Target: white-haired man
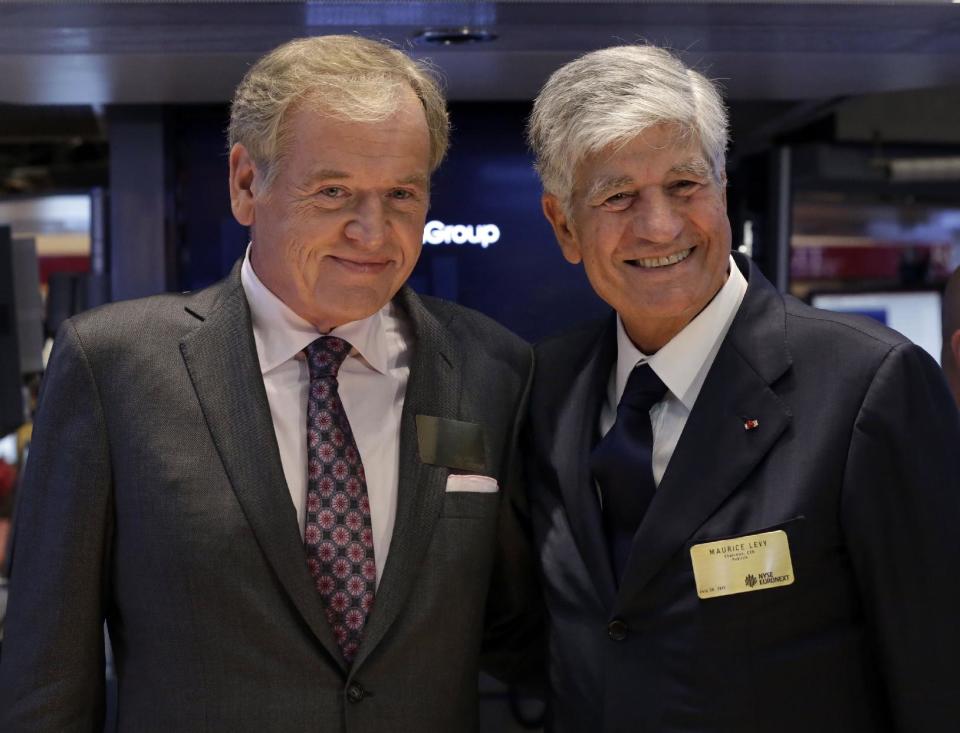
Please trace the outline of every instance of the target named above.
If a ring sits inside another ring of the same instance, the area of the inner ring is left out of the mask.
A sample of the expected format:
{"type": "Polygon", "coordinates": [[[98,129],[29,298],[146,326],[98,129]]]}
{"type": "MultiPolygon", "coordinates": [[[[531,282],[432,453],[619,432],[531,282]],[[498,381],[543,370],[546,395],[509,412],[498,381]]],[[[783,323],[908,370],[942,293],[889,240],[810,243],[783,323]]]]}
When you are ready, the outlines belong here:
{"type": "Polygon", "coordinates": [[[726,113],[716,87],[663,49],[626,45],[587,54],[555,72],[537,97],[530,124],[530,138],[544,186],[543,207],[567,260],[582,264],[595,290],[616,311],[602,323],[589,325],[538,346],[531,402],[532,445],[528,486],[550,621],[552,731],[746,733],[889,731],[917,733],[954,729],[960,716],[954,660],[960,655],[960,590],[954,576],[960,557],[960,424],[937,366],[920,348],[872,321],[817,311],[777,292],[745,257],[733,255],[725,204],[726,113]]]}
{"type": "Polygon", "coordinates": [[[56,340],[15,519],[10,601],[0,666],[0,727],[4,732],[97,730],[103,707],[103,621],[109,625],[118,679],[120,731],[330,731],[447,733],[477,728],[478,666],[483,641],[509,643],[514,610],[524,608],[526,564],[508,494],[517,475],[515,441],[532,367],[529,346],[479,314],[415,294],[403,286],[420,252],[431,174],[446,153],[448,126],[443,97],[427,72],[399,51],[355,36],[295,40],[273,51],[250,69],[236,91],[231,114],[229,187],[234,215],[252,231],[249,251],[225,281],[195,294],[161,296],[107,307],[67,321],[56,340]]]}

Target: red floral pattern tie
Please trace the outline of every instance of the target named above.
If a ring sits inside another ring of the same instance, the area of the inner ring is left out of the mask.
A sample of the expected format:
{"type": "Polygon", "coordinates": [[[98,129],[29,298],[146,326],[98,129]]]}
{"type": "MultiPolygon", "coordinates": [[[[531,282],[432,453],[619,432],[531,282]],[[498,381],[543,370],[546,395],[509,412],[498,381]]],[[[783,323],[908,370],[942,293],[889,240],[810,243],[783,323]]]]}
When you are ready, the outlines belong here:
{"type": "Polygon", "coordinates": [[[310,379],[307,416],[308,482],[305,533],[304,539],[308,565],[324,604],[326,615],[346,661],[351,663],[361,642],[366,621],[374,602],[376,568],[370,516],[370,507],[362,462],[338,392],[337,373],[350,352],[351,344],[337,337],[320,337],[306,348],[310,379]]]}

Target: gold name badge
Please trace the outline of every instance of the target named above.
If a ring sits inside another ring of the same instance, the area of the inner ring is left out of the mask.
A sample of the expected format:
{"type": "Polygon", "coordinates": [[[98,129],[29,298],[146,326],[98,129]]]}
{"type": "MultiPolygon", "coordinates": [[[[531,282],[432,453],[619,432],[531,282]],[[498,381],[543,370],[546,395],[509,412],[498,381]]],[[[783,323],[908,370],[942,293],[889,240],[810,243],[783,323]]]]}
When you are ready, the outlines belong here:
{"type": "Polygon", "coordinates": [[[768,532],[695,545],[690,550],[697,592],[700,599],[705,599],[789,585],[794,582],[794,578],[787,534],[782,530],[768,532]]]}

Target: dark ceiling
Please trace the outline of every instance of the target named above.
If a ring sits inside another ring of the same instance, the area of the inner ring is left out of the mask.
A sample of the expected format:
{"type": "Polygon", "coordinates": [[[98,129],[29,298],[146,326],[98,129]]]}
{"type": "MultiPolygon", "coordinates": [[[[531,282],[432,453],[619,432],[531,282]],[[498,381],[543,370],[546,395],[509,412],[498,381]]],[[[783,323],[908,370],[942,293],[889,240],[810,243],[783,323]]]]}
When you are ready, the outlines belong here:
{"type": "Polygon", "coordinates": [[[519,0],[479,3],[457,1],[291,2],[263,0],[164,3],[141,0],[121,2],[44,0],[31,2],[0,1],[0,194],[49,188],[85,188],[106,181],[105,107],[114,104],[224,104],[250,62],[291,37],[329,33],[356,33],[396,43],[417,56],[430,58],[444,77],[451,101],[529,101],[554,69],[583,52],[614,44],[644,40],[670,47],[710,77],[721,80],[731,106],[734,144],[730,163],[781,140],[808,142],[840,140],[960,143],[960,0],[881,2],[736,2],[709,0],[694,2],[552,2],[519,0]],[[489,32],[495,41],[432,46],[417,39],[426,30],[489,32]]]}
{"type": "Polygon", "coordinates": [[[20,104],[74,104],[208,102],[225,101],[248,64],[265,51],[292,37],[328,33],[357,33],[391,40],[435,61],[446,78],[451,100],[530,100],[551,70],[584,51],[640,38],[671,47],[710,76],[723,80],[730,98],[803,100],[960,84],[960,5],[947,0],[896,2],[483,2],[416,2],[100,2],[0,2],[0,102],[20,104]],[[426,29],[466,28],[490,31],[497,39],[488,43],[431,47],[414,43],[416,35],[426,29]]]}

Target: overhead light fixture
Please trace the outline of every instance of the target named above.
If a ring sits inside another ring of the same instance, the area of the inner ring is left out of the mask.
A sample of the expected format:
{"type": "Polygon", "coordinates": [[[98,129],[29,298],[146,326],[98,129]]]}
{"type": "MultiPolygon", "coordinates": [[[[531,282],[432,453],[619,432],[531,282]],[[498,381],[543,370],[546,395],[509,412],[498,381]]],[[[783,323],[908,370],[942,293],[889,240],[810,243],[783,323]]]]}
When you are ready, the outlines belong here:
{"type": "Polygon", "coordinates": [[[413,39],[415,43],[423,45],[448,46],[490,42],[495,41],[498,35],[485,29],[464,26],[455,28],[447,28],[425,29],[414,35],[413,39]]]}

